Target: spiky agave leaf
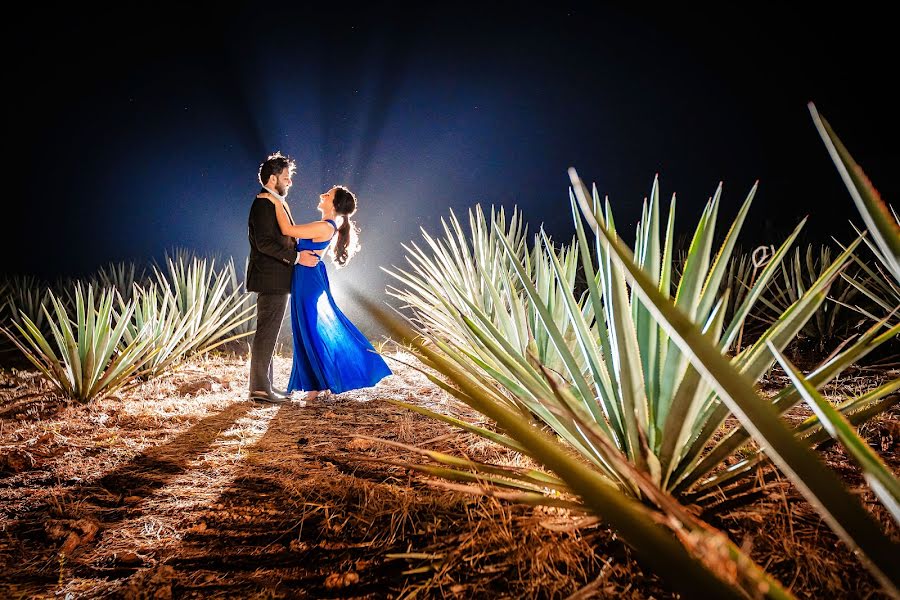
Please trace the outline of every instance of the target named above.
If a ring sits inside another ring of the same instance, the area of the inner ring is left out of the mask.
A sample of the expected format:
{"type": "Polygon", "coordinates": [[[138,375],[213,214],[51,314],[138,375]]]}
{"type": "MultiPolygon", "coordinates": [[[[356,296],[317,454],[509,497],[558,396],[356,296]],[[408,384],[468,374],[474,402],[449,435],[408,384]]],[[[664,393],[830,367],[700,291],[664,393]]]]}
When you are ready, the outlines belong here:
{"type": "Polygon", "coordinates": [[[778,349],[771,348],[773,353],[816,416],[824,429],[835,439],[840,441],[847,450],[852,459],[858,463],[866,480],[877,496],[892,515],[896,523],[900,526],[900,482],[880,458],[856,432],[850,422],[830,402],[823,398],[816,389],[778,349]]]}
{"type": "Polygon", "coordinates": [[[827,121],[818,112],[814,104],[810,102],[808,106],[815,125],[853,200],[874,242],[872,250],[898,284],[900,284],[900,223],[896,214],[888,207],[861,168],[854,160],[827,121]]]}
{"type": "Polygon", "coordinates": [[[133,342],[120,348],[120,343],[134,307],[125,303],[123,312],[118,314],[113,310],[114,290],[102,291],[95,304],[93,288],[88,285],[86,294],[80,284],[74,291],[74,316],[70,314],[63,302],[52,293],[49,295],[52,313],[45,306],[43,312],[53,336],[45,336],[30,318],[24,316],[15,325],[24,341],[19,341],[7,328],[2,330],[45,377],[67,397],[80,401],[88,401],[111,394],[130,383],[134,375],[153,354],[148,348],[151,338],[139,335],[133,342]]]}

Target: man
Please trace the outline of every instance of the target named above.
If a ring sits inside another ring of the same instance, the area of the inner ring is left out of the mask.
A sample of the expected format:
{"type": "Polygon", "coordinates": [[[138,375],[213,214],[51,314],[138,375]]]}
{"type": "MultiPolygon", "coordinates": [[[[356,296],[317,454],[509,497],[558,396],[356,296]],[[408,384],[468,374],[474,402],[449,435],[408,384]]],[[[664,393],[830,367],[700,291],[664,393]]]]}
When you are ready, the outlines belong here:
{"type": "MultiPolygon", "coordinates": [[[[282,235],[276,219],[275,206],[266,198],[255,198],[248,218],[248,237],[250,245],[250,252],[246,276],[246,291],[257,293],[257,330],[252,340],[249,383],[250,400],[276,404],[288,401],[286,396],[272,389],[273,374],[272,357],[283,319],[291,287],[292,272],[295,264],[311,267],[318,265],[319,258],[315,253],[307,251],[299,254],[295,248],[296,242],[294,238],[282,235]]],[[[292,177],[297,169],[294,160],[277,152],[270,156],[260,165],[258,177],[264,191],[268,191],[284,204],[286,214],[291,217],[290,209],[284,200],[292,184],[292,177]]]]}

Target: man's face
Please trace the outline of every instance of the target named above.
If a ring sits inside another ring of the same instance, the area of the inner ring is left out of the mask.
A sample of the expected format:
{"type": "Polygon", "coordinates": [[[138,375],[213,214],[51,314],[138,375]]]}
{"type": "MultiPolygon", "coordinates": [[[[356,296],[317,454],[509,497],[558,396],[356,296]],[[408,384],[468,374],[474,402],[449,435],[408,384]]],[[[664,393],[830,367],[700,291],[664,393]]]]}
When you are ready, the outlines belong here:
{"type": "Polygon", "coordinates": [[[292,179],[290,169],[286,168],[279,174],[275,176],[274,190],[281,196],[286,196],[292,184],[292,179]]]}

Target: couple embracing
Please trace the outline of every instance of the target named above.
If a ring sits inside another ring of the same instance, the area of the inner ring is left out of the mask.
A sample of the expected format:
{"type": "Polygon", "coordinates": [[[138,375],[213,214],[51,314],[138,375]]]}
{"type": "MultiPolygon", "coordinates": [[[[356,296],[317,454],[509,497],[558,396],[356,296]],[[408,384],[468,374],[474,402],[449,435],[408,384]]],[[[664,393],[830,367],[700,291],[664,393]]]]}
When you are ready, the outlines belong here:
{"type": "Polygon", "coordinates": [[[356,211],[356,196],[344,186],[335,186],[319,196],[318,207],[322,219],[301,224],[295,224],[286,200],[297,166],[291,158],[275,153],[261,164],[258,175],[262,189],[253,201],[248,221],[250,252],[246,278],[246,291],[257,293],[257,328],[251,346],[249,388],[251,400],[275,404],[286,402],[294,391],[305,391],[305,400],[312,400],[324,392],[337,393],[372,386],[392,372],[364,336],[340,310],[333,299],[323,258],[327,251],[335,265],[344,266],[350,259],[358,246],[351,240],[356,234],[350,218],[356,211]],[[289,303],[294,350],[291,374],[285,392],[273,389],[272,357],[285,310],[289,303]]]}

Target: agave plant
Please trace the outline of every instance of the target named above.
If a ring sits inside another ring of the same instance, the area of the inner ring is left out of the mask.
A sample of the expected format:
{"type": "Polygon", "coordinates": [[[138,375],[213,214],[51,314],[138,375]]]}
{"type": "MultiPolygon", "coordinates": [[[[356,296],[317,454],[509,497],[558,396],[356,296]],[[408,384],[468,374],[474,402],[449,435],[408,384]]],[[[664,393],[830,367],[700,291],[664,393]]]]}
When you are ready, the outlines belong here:
{"type": "MultiPolygon", "coordinates": [[[[634,257],[616,237],[613,229],[602,221],[599,212],[590,212],[582,184],[572,168],[570,175],[577,190],[582,209],[595,231],[602,236],[614,254],[616,263],[628,272],[628,278],[642,302],[653,314],[658,324],[664,327],[679,349],[689,357],[691,367],[700,371],[713,387],[723,406],[728,408],[766,449],[767,456],[786,473],[832,528],[854,551],[858,552],[866,565],[891,594],[897,595],[898,573],[890,565],[900,548],[881,532],[869,514],[843,486],[839,479],[787,431],[778,419],[778,407],[762,402],[742,373],[722,355],[710,337],[691,323],[689,317],[672,305],[635,261],[634,257]]],[[[776,358],[781,356],[774,339],[765,339],[766,347],[776,358]]],[[[791,390],[785,390],[788,396],[802,393],[800,383],[791,390]]],[[[900,328],[895,328],[880,336],[882,340],[897,333],[900,328]]],[[[823,425],[831,431],[836,422],[825,422],[823,417],[823,425]]],[[[870,405],[866,411],[870,416],[878,412],[870,405]]],[[[841,255],[848,256],[859,239],[841,255]]],[[[879,398],[891,393],[882,386],[879,398]]],[[[887,505],[891,496],[878,493],[887,505]]],[[[828,415],[827,411],[815,410],[819,415],[828,415]]],[[[815,389],[816,383],[808,382],[810,388],[815,389]]],[[[883,405],[897,403],[895,399],[883,405]]]]}
{"type": "MultiPolygon", "coordinates": [[[[767,373],[776,360],[769,347],[781,352],[822,305],[829,286],[847,262],[859,239],[831,263],[798,299],[750,346],[728,357],[746,317],[774,275],[802,223],[775,252],[728,323],[723,312],[730,294],[718,295],[719,287],[756,189],[752,189],[716,254],[711,253],[721,185],[706,207],[696,229],[675,294],[671,299],[673,201],[662,238],[657,180],[639,227],[634,257],[621,249],[608,202],[601,217],[599,197],[582,201],[582,209],[597,234],[594,265],[574,195],[570,197],[588,293],[576,299],[557,251],[546,236],[541,236],[544,260],[553,271],[554,307],[547,302],[525,264],[514,259],[516,250],[496,226],[491,234],[505,250],[522,290],[481,273],[479,278],[492,299],[494,315],[483,311],[457,287],[442,280],[444,272],[470,271],[476,274],[487,261],[457,267],[448,263],[461,254],[435,253],[431,277],[403,275],[410,291],[393,294],[415,308],[419,333],[497,403],[539,419],[589,463],[597,476],[637,499],[647,500],[646,492],[633,475],[634,468],[662,491],[686,500],[699,485],[714,488],[737,483],[732,473],[719,467],[749,439],[748,430],[766,446],[771,435],[789,461],[772,457],[782,470],[824,480],[828,496],[853,501],[833,476],[810,465],[808,451],[776,417],[802,400],[796,388],[785,389],[773,402],[760,400],[750,385],[767,373]],[[665,308],[676,311],[685,327],[715,352],[719,375],[741,381],[744,403],[748,388],[757,406],[736,405],[688,348],[671,324],[660,322],[659,306],[648,306],[644,288],[635,284],[635,269],[665,308]],[[429,322],[423,311],[453,313],[450,301],[429,306],[429,299],[446,297],[445,287],[456,288],[452,301],[462,301],[455,322],[463,325],[453,338],[421,325],[429,322]],[[560,363],[549,368],[533,350],[539,335],[547,338],[560,363]],[[746,430],[736,429],[717,442],[716,435],[729,413],[739,417],[746,430]],[[530,322],[512,317],[531,312],[539,317],[530,322]],[[619,469],[623,458],[633,469],[619,469]],[[766,422],[763,431],[754,419],[766,422]]],[[[874,559],[877,574],[884,575],[885,539],[863,511],[816,500],[832,523],[847,521],[860,537],[849,540],[874,559]]],[[[897,333],[878,324],[810,376],[819,388],[850,364],[897,333]]],[[[746,478],[762,465],[758,462],[741,473],[746,478]]],[[[805,486],[802,476],[794,481],[805,486]]]]}
{"type": "Polygon", "coordinates": [[[228,290],[231,281],[228,267],[217,271],[214,260],[195,257],[182,260],[166,257],[167,269],[165,273],[154,265],[154,272],[160,292],[171,294],[174,302],[174,310],[185,319],[187,329],[183,335],[190,341],[190,347],[185,350],[185,356],[206,352],[228,342],[250,335],[249,331],[231,333],[253,317],[254,306],[246,306],[244,293],[239,288],[228,290]]]}
{"type": "Polygon", "coordinates": [[[22,341],[6,328],[0,328],[38,370],[64,395],[75,400],[88,401],[114,393],[132,381],[132,377],[154,353],[149,349],[150,337],[138,336],[130,343],[119,346],[134,306],[126,304],[122,313],[117,314],[113,309],[115,290],[106,290],[101,292],[95,304],[93,287],[87,286],[87,295],[79,284],[74,291],[74,321],[61,300],[51,292],[49,296],[52,312],[43,306],[43,313],[53,337],[45,336],[34,321],[24,314],[15,324],[22,341]]]}
{"type": "MultiPolygon", "coordinates": [[[[202,293],[191,296],[200,300],[179,304],[178,298],[167,280],[152,282],[145,287],[135,285],[135,305],[133,317],[123,337],[123,343],[129,343],[140,336],[149,336],[156,353],[137,376],[151,378],[171,370],[191,355],[204,353],[222,344],[252,334],[253,330],[247,325],[252,321],[248,318],[255,310],[255,305],[242,291],[234,271],[233,262],[227,263],[223,271],[215,275],[214,267],[210,264],[208,272],[202,260],[195,257],[188,268],[179,268],[176,258],[172,260],[171,272],[174,272],[184,294],[188,295],[186,288],[209,291],[207,296],[202,293]],[[220,298],[218,307],[209,308],[209,302],[214,302],[220,298]]],[[[158,280],[163,276],[157,271],[158,280]]]]}
{"type": "MultiPolygon", "coordinates": [[[[452,211],[448,223],[442,219],[445,238],[435,239],[423,230],[423,235],[433,257],[414,243],[405,247],[410,271],[397,268],[384,270],[405,285],[405,290],[389,285],[388,294],[403,302],[405,308],[413,309],[415,322],[422,331],[430,332],[432,337],[470,354],[473,362],[512,385],[488,354],[473,355],[470,350],[481,346],[477,335],[467,325],[467,321],[483,316],[497,328],[498,334],[521,356],[530,356],[552,370],[565,369],[564,360],[541,323],[544,316],[522,297],[522,279],[517,273],[517,268],[522,271],[546,306],[551,318],[564,325],[567,312],[564,295],[577,287],[577,244],[558,249],[544,236],[561,270],[557,274],[549,255],[537,244],[530,253],[527,249],[527,229],[519,212],[514,211],[507,227],[504,209],[492,209],[489,221],[479,204],[468,215],[472,237],[469,241],[461,225],[452,211]]],[[[575,330],[563,326],[562,336],[574,343],[575,330]]],[[[592,306],[583,303],[586,318],[592,318],[592,306]]]]}
{"type": "MultiPolygon", "coordinates": [[[[809,244],[802,254],[800,248],[796,248],[790,260],[782,262],[778,275],[774,277],[767,291],[760,299],[763,306],[760,318],[768,323],[772,323],[803,295],[805,291],[833,262],[831,247],[823,244],[815,251],[813,244],[809,244]]],[[[846,268],[831,285],[828,299],[802,329],[801,333],[807,338],[816,340],[820,351],[833,341],[839,339],[846,339],[855,322],[854,313],[847,308],[858,294],[858,288],[849,283],[847,278],[853,278],[846,268]]],[[[856,262],[863,263],[857,257],[856,262]]]]}
{"type": "Polygon", "coordinates": [[[95,274],[90,280],[91,284],[98,289],[116,289],[125,302],[131,301],[135,283],[140,284],[144,277],[143,269],[139,269],[136,263],[132,262],[120,262],[116,263],[110,263],[99,268],[95,274]]]}
{"type": "Polygon", "coordinates": [[[50,293],[50,288],[45,283],[30,275],[23,276],[12,276],[5,281],[4,302],[5,311],[13,321],[26,317],[42,332],[48,332],[42,306],[47,303],[50,293]]]}
{"type": "Polygon", "coordinates": [[[497,304],[486,279],[480,275],[487,273],[491,281],[501,285],[512,285],[516,296],[520,290],[510,264],[511,260],[525,263],[525,268],[531,272],[532,261],[527,260],[527,230],[519,212],[515,210],[507,227],[504,209],[491,209],[490,221],[486,220],[480,204],[469,212],[469,223],[473,233],[471,243],[467,238],[461,225],[452,211],[448,222],[442,218],[441,222],[445,235],[445,239],[435,239],[422,229],[424,239],[434,258],[414,242],[404,246],[411,271],[383,269],[408,287],[412,293],[389,285],[388,293],[404,302],[413,309],[419,326],[433,332],[438,336],[461,344],[465,343],[466,334],[458,311],[467,311],[467,305],[472,304],[493,317],[507,311],[504,305],[497,304]],[[514,258],[510,259],[498,240],[500,234],[506,236],[514,258]]]}

